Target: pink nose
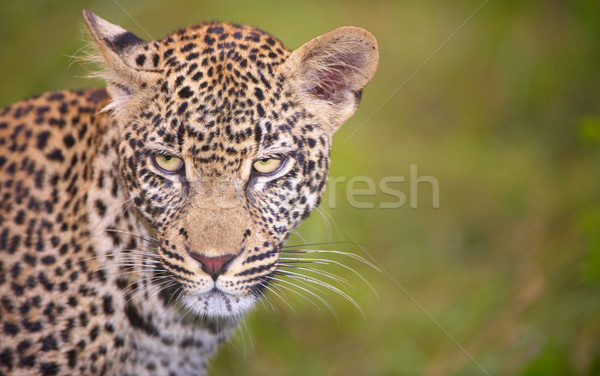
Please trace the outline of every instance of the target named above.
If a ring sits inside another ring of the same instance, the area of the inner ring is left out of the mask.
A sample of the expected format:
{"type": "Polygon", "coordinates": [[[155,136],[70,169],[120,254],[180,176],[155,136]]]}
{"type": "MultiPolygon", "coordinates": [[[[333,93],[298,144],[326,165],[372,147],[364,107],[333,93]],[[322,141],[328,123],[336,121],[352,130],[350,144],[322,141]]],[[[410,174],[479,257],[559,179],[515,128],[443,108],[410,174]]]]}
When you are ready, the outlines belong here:
{"type": "Polygon", "coordinates": [[[231,262],[235,257],[235,255],[228,255],[224,256],[212,257],[204,256],[196,252],[190,252],[190,256],[199,262],[202,266],[202,270],[211,276],[214,281],[225,271],[231,262]]]}

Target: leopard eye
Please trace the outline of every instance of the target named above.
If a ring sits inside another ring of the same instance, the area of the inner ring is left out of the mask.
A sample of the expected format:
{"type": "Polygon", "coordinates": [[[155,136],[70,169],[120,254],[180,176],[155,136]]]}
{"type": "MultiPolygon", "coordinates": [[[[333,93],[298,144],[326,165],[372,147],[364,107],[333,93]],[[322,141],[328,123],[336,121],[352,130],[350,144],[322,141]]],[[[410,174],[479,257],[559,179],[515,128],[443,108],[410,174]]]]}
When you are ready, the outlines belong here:
{"type": "Polygon", "coordinates": [[[156,166],[162,171],[169,174],[173,174],[178,172],[183,166],[183,162],[181,158],[172,155],[162,154],[156,154],[153,156],[153,160],[156,166]]]}
{"type": "Polygon", "coordinates": [[[254,172],[260,175],[272,175],[280,169],[283,164],[283,160],[280,158],[262,158],[256,160],[253,164],[253,168],[254,172]]]}

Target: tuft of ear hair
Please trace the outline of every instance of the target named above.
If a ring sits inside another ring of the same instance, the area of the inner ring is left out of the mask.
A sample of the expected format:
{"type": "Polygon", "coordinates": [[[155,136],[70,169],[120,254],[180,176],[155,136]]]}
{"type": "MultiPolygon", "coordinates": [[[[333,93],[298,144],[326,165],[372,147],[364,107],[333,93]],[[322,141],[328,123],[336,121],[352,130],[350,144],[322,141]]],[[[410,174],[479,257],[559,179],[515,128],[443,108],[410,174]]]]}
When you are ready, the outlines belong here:
{"type": "Polygon", "coordinates": [[[83,16],[96,48],[102,57],[94,59],[103,67],[102,73],[97,74],[107,82],[107,90],[113,101],[103,110],[125,113],[133,106],[142,106],[144,100],[150,93],[149,86],[158,79],[160,70],[147,68],[139,64],[139,57],[147,55],[148,43],[120,26],[109,23],[88,10],[84,8],[83,16]]]}
{"type": "Polygon", "coordinates": [[[303,101],[312,108],[316,108],[316,113],[325,117],[327,121],[334,131],[354,113],[358,106],[362,90],[375,73],[378,63],[378,46],[375,37],[363,28],[347,26],[338,28],[315,38],[293,51],[283,66],[284,74],[288,75],[303,101]]]}

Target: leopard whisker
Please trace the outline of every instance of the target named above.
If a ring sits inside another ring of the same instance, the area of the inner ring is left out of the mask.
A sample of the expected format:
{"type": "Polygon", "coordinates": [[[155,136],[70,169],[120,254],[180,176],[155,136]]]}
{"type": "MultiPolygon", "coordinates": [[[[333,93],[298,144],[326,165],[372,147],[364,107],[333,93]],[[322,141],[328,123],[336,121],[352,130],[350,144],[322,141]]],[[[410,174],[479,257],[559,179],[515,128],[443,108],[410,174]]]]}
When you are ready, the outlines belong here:
{"type": "MultiPolygon", "coordinates": [[[[341,241],[331,241],[329,242],[305,243],[299,244],[286,245],[281,247],[282,250],[286,249],[302,247],[318,246],[325,245],[334,245],[332,244],[338,245],[336,244],[351,245],[358,246],[358,244],[353,242],[341,241]]],[[[303,252],[300,250],[298,250],[298,252],[303,252]]]]}
{"type": "Polygon", "coordinates": [[[313,273],[327,277],[339,283],[348,287],[352,286],[347,279],[338,276],[330,272],[323,270],[314,268],[310,268],[294,265],[290,265],[280,264],[279,267],[286,267],[313,273]]]}
{"type": "MultiPolygon", "coordinates": [[[[298,264],[307,263],[311,263],[323,265],[329,265],[333,264],[341,267],[351,272],[360,278],[370,289],[378,299],[380,299],[379,295],[372,285],[368,281],[365,277],[353,268],[335,260],[326,259],[318,258],[298,258],[280,257],[280,260],[284,262],[280,264],[283,265],[293,263],[300,263],[298,264]]],[[[378,267],[376,270],[380,270],[378,267]]]]}
{"type": "MultiPolygon", "coordinates": [[[[380,268],[368,260],[361,256],[351,252],[347,252],[334,250],[318,250],[307,249],[303,250],[292,251],[288,253],[298,253],[309,254],[313,253],[326,254],[333,254],[340,255],[351,258],[364,264],[368,266],[381,273],[382,272],[380,268]]],[[[282,251],[281,253],[286,253],[282,251]]]]}
{"type": "Polygon", "coordinates": [[[113,253],[101,256],[94,256],[83,258],[78,259],[77,262],[82,262],[96,260],[104,260],[104,258],[112,260],[116,257],[131,257],[135,256],[148,257],[153,258],[160,259],[160,256],[154,253],[132,249],[122,249],[117,253],[113,253]]]}
{"type": "MultiPolygon", "coordinates": [[[[163,264],[157,260],[141,259],[133,256],[123,255],[122,254],[121,259],[113,260],[109,263],[104,264],[100,266],[93,271],[97,272],[103,270],[107,270],[112,267],[128,267],[126,268],[134,267],[147,268],[149,267],[158,268],[163,264]]],[[[157,269],[155,270],[161,270],[157,269]]]]}
{"type": "MultiPolygon", "coordinates": [[[[92,270],[94,272],[107,271],[112,268],[123,268],[132,269],[126,271],[126,273],[138,271],[142,271],[139,269],[134,269],[137,268],[155,267],[152,265],[129,262],[124,262],[122,263],[115,263],[108,265],[104,265],[92,270]]],[[[120,273],[110,276],[117,277],[124,275],[120,273]]],[[[160,269],[152,269],[153,271],[160,269]]],[[[147,268],[145,271],[149,271],[147,268]]]]}
{"type": "MultiPolygon", "coordinates": [[[[244,331],[248,337],[248,346],[250,349],[253,345],[253,337],[249,326],[246,319],[241,315],[238,322],[240,327],[239,332],[241,336],[242,344],[243,348],[242,351],[244,355],[245,360],[247,356],[246,337],[244,334],[244,331]]],[[[229,343],[236,348],[235,344],[233,342],[233,337],[229,337],[229,343]]]]}
{"type": "MultiPolygon", "coordinates": [[[[261,304],[265,309],[269,309],[271,313],[275,313],[275,309],[271,301],[267,295],[263,295],[265,296],[261,299],[257,300],[257,302],[261,304]]],[[[252,295],[255,296],[256,298],[256,295],[252,295]]]]}
{"type": "Polygon", "coordinates": [[[122,272],[114,275],[113,277],[119,277],[124,276],[130,274],[139,273],[150,272],[154,272],[158,270],[154,268],[151,269],[135,269],[127,271],[122,272]]]}
{"type": "MultiPolygon", "coordinates": [[[[300,292],[296,290],[295,290],[288,286],[284,286],[280,285],[278,287],[292,292],[309,302],[313,305],[320,311],[322,310],[322,307],[318,305],[318,304],[308,297],[300,292]]],[[[280,292],[283,294],[284,294],[284,292],[280,292]]],[[[273,278],[272,276],[271,279],[273,278]]]]}
{"type": "Polygon", "coordinates": [[[292,233],[292,235],[294,235],[298,237],[302,242],[306,243],[306,241],[305,237],[301,234],[300,233],[299,231],[295,230],[292,233]]]}
{"type": "Polygon", "coordinates": [[[179,298],[183,292],[183,290],[180,283],[178,281],[174,280],[172,281],[175,282],[175,291],[170,297],[166,304],[167,306],[170,305],[170,304],[174,297],[176,301],[179,298]]]}
{"type": "Polygon", "coordinates": [[[330,238],[331,240],[332,234],[332,228],[331,224],[333,224],[333,227],[339,236],[341,233],[335,221],[332,216],[328,213],[327,214],[326,210],[321,207],[315,207],[316,211],[320,214],[321,218],[322,218],[330,238]]]}
{"type": "Polygon", "coordinates": [[[364,320],[366,320],[366,317],[362,308],[358,303],[347,294],[338,288],[330,284],[311,277],[296,273],[284,270],[277,271],[278,274],[288,276],[293,279],[300,281],[309,282],[313,284],[327,289],[336,293],[341,296],[353,305],[361,314],[364,320]]]}
{"type": "Polygon", "coordinates": [[[104,231],[118,233],[129,236],[134,237],[147,242],[156,244],[160,244],[159,240],[151,237],[147,237],[142,235],[135,234],[125,231],[116,229],[108,228],[104,231]]]}
{"type": "Polygon", "coordinates": [[[132,208],[134,203],[134,199],[133,198],[129,198],[123,202],[123,210],[122,212],[123,214],[127,212],[132,208]]]}
{"type": "Polygon", "coordinates": [[[132,255],[136,255],[140,256],[153,258],[160,259],[161,257],[157,254],[153,252],[143,251],[132,249],[123,249],[120,254],[127,255],[131,254],[132,255]]]}
{"type": "MultiPolygon", "coordinates": [[[[271,276],[269,276],[270,279],[283,283],[288,284],[305,292],[309,294],[317,299],[330,310],[336,319],[338,318],[336,313],[332,305],[326,301],[323,297],[308,289],[293,283],[284,279],[278,278],[271,276]]],[[[293,289],[289,288],[290,291],[294,291],[293,289]]],[[[285,288],[287,286],[280,286],[285,288]]]]}
{"type": "MultiPolygon", "coordinates": [[[[261,278],[262,282],[261,281],[261,286],[277,297],[290,308],[293,313],[298,317],[300,317],[296,311],[291,305],[291,304],[284,299],[281,295],[281,291],[280,291],[274,286],[269,286],[268,283],[261,278]]],[[[265,294],[264,298],[268,301],[271,306],[272,307],[271,303],[268,298],[265,294]]]]}
{"type": "Polygon", "coordinates": [[[171,280],[172,281],[164,281],[160,284],[162,285],[157,285],[157,287],[156,291],[146,298],[145,301],[148,302],[158,294],[162,292],[162,291],[174,286],[177,284],[176,282],[171,280]]]}
{"type": "MultiPolygon", "coordinates": [[[[133,281],[133,282],[129,284],[126,288],[128,289],[132,286],[136,284],[139,286],[135,289],[131,290],[130,293],[132,294],[130,298],[124,303],[127,304],[138,297],[141,294],[147,291],[147,286],[141,283],[137,284],[137,281],[133,281]]],[[[167,280],[162,282],[158,284],[154,284],[152,285],[156,286],[158,291],[160,292],[161,290],[161,286],[165,284],[168,284],[172,282],[167,280]]],[[[145,301],[149,301],[150,296],[145,300],[145,301]]],[[[147,277],[144,277],[143,280],[148,280],[147,277]]]]}

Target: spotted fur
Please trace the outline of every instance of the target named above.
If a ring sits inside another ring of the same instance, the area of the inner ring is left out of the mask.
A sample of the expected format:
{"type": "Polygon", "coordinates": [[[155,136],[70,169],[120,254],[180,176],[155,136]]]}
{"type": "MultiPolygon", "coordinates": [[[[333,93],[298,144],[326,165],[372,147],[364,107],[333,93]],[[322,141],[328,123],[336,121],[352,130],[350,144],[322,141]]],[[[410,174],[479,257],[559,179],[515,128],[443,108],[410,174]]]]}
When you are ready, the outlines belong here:
{"type": "Polygon", "coordinates": [[[239,319],[259,299],[277,268],[281,246],[295,227],[312,212],[325,188],[333,132],[356,110],[362,89],[374,74],[377,63],[377,41],[362,28],[344,27],[316,38],[291,53],[273,36],[253,27],[220,23],[204,23],[178,30],[159,41],[146,42],[84,10],[84,17],[96,46],[107,89],[53,92],[18,103],[0,111],[0,374],[128,374],[203,374],[208,360],[239,319]],[[272,174],[262,175],[253,169],[253,162],[262,158],[277,158],[283,165],[272,174]],[[181,158],[183,167],[174,173],[161,169],[154,160],[160,155],[181,158]]]}

